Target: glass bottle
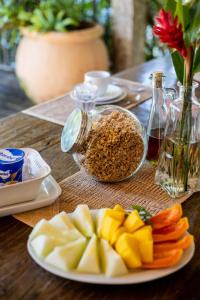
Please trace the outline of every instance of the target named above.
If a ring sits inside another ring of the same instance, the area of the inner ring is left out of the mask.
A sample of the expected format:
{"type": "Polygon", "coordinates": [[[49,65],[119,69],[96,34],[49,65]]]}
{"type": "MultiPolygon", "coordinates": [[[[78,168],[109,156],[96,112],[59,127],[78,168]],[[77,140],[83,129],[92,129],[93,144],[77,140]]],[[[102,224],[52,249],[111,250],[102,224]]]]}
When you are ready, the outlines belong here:
{"type": "Polygon", "coordinates": [[[195,95],[195,90],[199,84],[195,83],[191,86],[187,86],[179,85],[179,98],[171,103],[166,124],[165,133],[165,137],[163,141],[155,177],[155,182],[161,186],[173,199],[184,195],[190,193],[200,190],[200,104],[195,95]]]}
{"type": "Polygon", "coordinates": [[[66,122],[61,137],[61,148],[63,152],[67,152],[73,154],[73,158],[80,168],[96,180],[106,182],[115,182],[123,180],[130,177],[138,171],[144,163],[146,155],[146,132],[135,115],[129,111],[120,107],[112,105],[107,105],[95,107],[95,92],[93,88],[85,86],[85,84],[81,84],[76,87],[72,95],[76,102],[76,109],[71,113],[66,122]]]}
{"type": "Polygon", "coordinates": [[[150,114],[147,131],[148,145],[147,158],[150,162],[155,163],[158,161],[159,153],[162,142],[164,135],[164,130],[166,122],[166,119],[170,103],[175,97],[175,89],[167,89],[163,87],[164,76],[163,72],[157,72],[159,71],[153,73],[151,77],[152,79],[152,104],[150,114]]]}

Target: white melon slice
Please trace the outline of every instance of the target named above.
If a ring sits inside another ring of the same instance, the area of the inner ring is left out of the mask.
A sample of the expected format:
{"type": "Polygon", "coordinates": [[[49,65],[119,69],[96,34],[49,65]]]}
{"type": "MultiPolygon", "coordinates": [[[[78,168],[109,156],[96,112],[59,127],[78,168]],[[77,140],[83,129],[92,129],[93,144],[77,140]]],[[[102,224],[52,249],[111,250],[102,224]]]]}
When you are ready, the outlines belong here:
{"type": "Polygon", "coordinates": [[[64,212],[61,212],[53,217],[49,222],[49,223],[58,228],[65,230],[70,230],[75,229],[75,227],[70,218],[67,214],[67,213],[63,211],[64,212]]]}
{"type": "Polygon", "coordinates": [[[30,235],[30,239],[32,239],[40,235],[45,235],[59,237],[61,231],[57,228],[50,224],[49,223],[47,220],[43,219],[36,224],[30,235]]]}
{"type": "Polygon", "coordinates": [[[91,237],[93,235],[94,231],[94,224],[93,219],[91,215],[90,211],[87,205],[78,205],[73,214],[72,218],[75,225],[81,233],[87,237],[91,237]]]}
{"type": "Polygon", "coordinates": [[[40,235],[38,236],[32,240],[31,241],[31,245],[34,251],[38,257],[43,258],[49,254],[54,248],[55,246],[55,241],[52,237],[44,235],[40,235]]]}
{"type": "Polygon", "coordinates": [[[103,219],[105,212],[109,209],[107,208],[102,208],[104,209],[100,209],[97,214],[96,217],[96,232],[99,237],[100,235],[101,228],[103,220],[103,219]]]}
{"type": "Polygon", "coordinates": [[[119,254],[111,247],[107,240],[105,240],[101,239],[100,244],[100,254],[102,266],[102,268],[106,276],[111,277],[119,276],[124,275],[128,273],[128,269],[127,269],[123,260],[119,254]]]}
{"type": "Polygon", "coordinates": [[[94,233],[88,244],[84,252],[78,265],[77,270],[78,272],[89,273],[97,274],[101,273],[99,259],[99,258],[98,239],[96,235],[94,233]]]}
{"type": "Polygon", "coordinates": [[[83,238],[85,237],[75,228],[74,229],[66,231],[64,231],[62,232],[62,236],[68,240],[72,240],[71,241],[78,239],[83,238]]]}
{"type": "Polygon", "coordinates": [[[57,247],[45,258],[45,262],[55,267],[65,271],[68,271],[77,267],[79,261],[82,254],[83,253],[86,246],[86,238],[82,238],[75,241],[71,242],[64,246],[58,247],[57,247]]]}

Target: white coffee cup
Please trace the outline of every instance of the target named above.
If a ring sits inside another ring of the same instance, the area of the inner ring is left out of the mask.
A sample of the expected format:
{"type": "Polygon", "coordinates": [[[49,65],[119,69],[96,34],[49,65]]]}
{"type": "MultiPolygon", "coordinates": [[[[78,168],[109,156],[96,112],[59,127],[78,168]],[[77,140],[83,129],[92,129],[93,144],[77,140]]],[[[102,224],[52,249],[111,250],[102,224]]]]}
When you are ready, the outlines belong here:
{"type": "Polygon", "coordinates": [[[97,95],[99,96],[103,96],[106,92],[107,89],[110,82],[110,73],[106,71],[91,71],[86,73],[85,73],[84,77],[84,81],[94,85],[97,86],[98,90],[97,95]]]}

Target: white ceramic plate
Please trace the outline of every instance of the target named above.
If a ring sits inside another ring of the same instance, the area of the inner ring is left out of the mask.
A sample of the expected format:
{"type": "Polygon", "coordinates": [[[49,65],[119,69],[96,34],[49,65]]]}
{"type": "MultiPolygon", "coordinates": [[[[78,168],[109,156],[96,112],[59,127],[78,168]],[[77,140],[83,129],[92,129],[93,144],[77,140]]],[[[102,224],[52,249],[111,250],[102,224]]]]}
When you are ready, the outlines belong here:
{"type": "Polygon", "coordinates": [[[99,102],[103,102],[101,101],[105,102],[118,98],[122,95],[124,91],[121,87],[111,84],[109,84],[107,89],[105,95],[102,96],[97,98],[96,100],[97,104],[99,102]]]}
{"type": "MultiPolygon", "coordinates": [[[[27,246],[29,254],[36,263],[41,267],[47,271],[55,275],[68,279],[81,282],[96,284],[118,285],[131,284],[136,284],[151,281],[160,278],[164,277],[177,271],[186,265],[190,261],[193,256],[195,248],[194,242],[187,250],[185,250],[182,258],[180,262],[176,266],[169,268],[154,270],[138,270],[131,272],[128,274],[123,276],[110,278],[103,275],[103,274],[99,275],[91,274],[85,274],[79,273],[75,271],[66,272],[56,268],[46,263],[41,259],[36,256],[31,246],[30,240],[28,240],[27,246]]],[[[93,216],[96,214],[97,210],[91,210],[93,216]]]]}
{"type": "Polygon", "coordinates": [[[51,175],[50,175],[44,179],[40,187],[40,188],[39,192],[37,196],[34,200],[12,205],[6,206],[0,208],[0,217],[15,214],[22,212],[28,211],[50,205],[59,197],[61,193],[61,189],[59,185],[51,175]]]}
{"type": "MultiPolygon", "coordinates": [[[[110,84],[108,87],[108,88],[105,95],[101,97],[98,97],[95,101],[97,105],[102,104],[108,104],[115,103],[120,101],[127,96],[127,91],[118,86],[110,84]]],[[[73,100],[77,100],[74,97],[72,91],[70,94],[70,96],[73,100]]]]}
{"type": "Polygon", "coordinates": [[[100,100],[96,101],[97,106],[98,105],[106,105],[115,103],[119,102],[124,99],[127,95],[127,91],[124,90],[120,97],[109,100],[103,101],[98,101],[100,100]]]}

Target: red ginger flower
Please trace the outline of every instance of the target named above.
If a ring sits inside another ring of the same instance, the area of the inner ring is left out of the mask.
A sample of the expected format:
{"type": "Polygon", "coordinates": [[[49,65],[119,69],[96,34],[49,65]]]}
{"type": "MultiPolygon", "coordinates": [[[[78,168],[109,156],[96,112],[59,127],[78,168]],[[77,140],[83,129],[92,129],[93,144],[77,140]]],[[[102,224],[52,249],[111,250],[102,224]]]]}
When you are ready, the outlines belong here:
{"type": "Polygon", "coordinates": [[[187,56],[187,50],[184,43],[182,27],[178,20],[177,16],[173,19],[171,12],[166,12],[165,10],[161,9],[158,16],[156,17],[157,25],[153,27],[153,31],[155,35],[159,37],[160,41],[167,44],[170,48],[176,49],[182,56],[186,58],[187,56]]]}

